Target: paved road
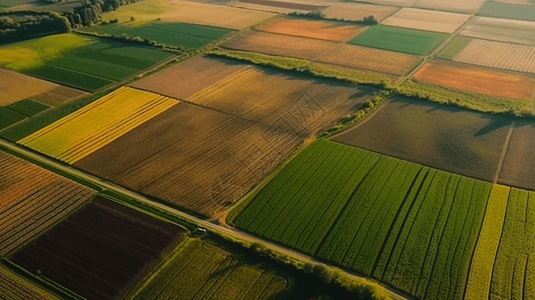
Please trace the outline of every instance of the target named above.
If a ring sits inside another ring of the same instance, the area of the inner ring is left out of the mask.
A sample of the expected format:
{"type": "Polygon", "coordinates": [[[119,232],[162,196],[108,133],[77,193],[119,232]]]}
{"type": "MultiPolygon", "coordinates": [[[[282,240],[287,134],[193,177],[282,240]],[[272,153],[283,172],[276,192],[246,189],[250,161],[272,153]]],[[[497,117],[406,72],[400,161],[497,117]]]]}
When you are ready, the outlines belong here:
{"type": "MultiPolygon", "coordinates": [[[[198,218],[181,211],[153,201],[139,194],[125,188],[116,185],[89,174],[45,156],[36,153],[16,144],[0,139],[0,146],[10,150],[25,158],[33,160],[45,165],[52,169],[67,173],[71,176],[87,181],[106,190],[113,191],[129,197],[146,205],[154,207],[172,215],[174,215],[196,225],[209,229],[210,231],[231,236],[237,239],[251,243],[260,242],[275,251],[306,263],[313,263],[320,264],[314,258],[295,251],[236,229],[215,224],[209,221],[198,218]]],[[[372,280],[383,286],[393,298],[403,300],[410,300],[414,298],[402,294],[400,291],[395,290],[376,281],[372,280]]],[[[359,276],[344,270],[347,276],[354,279],[358,279],[367,278],[359,276]]]]}

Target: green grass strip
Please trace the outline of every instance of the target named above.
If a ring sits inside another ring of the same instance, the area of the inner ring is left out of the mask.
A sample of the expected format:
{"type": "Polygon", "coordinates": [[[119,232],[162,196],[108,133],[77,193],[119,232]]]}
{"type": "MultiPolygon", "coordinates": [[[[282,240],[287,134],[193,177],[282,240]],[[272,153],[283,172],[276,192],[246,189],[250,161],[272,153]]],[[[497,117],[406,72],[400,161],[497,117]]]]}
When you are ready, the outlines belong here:
{"type": "Polygon", "coordinates": [[[6,108],[8,108],[19,113],[30,117],[35,115],[50,108],[50,107],[42,103],[29,99],[24,99],[6,106],[6,108]]]}
{"type": "Polygon", "coordinates": [[[27,117],[15,111],[2,107],[0,107],[0,129],[2,129],[12,125],[26,118],[27,117]]]}
{"type": "Polygon", "coordinates": [[[451,42],[439,52],[436,57],[449,60],[453,60],[457,55],[460,52],[473,40],[472,38],[461,36],[456,36],[453,40],[449,41],[451,42]]]}

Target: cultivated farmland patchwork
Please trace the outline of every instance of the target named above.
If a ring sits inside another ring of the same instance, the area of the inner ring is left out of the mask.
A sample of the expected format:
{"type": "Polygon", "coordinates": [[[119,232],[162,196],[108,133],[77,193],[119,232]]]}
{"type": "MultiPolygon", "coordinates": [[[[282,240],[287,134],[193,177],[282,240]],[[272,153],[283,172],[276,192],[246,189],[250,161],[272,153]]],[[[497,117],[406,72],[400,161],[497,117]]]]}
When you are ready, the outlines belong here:
{"type": "Polygon", "coordinates": [[[450,34],[454,32],[464,23],[468,20],[469,16],[461,14],[450,13],[410,8],[404,8],[380,23],[384,25],[429,31],[445,33],[449,33],[450,34]]]}

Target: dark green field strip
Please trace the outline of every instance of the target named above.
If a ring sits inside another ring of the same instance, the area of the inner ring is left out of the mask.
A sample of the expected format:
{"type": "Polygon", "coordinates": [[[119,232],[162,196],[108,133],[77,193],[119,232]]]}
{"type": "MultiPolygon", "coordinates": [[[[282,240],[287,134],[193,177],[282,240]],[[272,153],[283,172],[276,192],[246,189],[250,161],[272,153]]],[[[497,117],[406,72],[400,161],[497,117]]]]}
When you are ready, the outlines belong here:
{"type": "Polygon", "coordinates": [[[6,108],[10,108],[9,109],[29,117],[33,116],[50,108],[50,106],[44,104],[30,99],[24,99],[6,106],[6,108]]]}
{"type": "Polygon", "coordinates": [[[383,49],[418,55],[424,55],[428,54],[449,37],[447,34],[410,29],[394,27],[380,25],[370,26],[368,30],[351,40],[350,43],[357,45],[383,49]]]}
{"type": "Polygon", "coordinates": [[[393,158],[385,157],[330,142],[319,140],[286,166],[257,196],[236,220],[236,226],[299,250],[388,283],[421,299],[458,299],[463,295],[470,261],[476,242],[490,192],[491,184],[393,158]]]}
{"type": "Polygon", "coordinates": [[[113,81],[98,77],[61,68],[50,65],[47,65],[41,68],[29,71],[23,72],[30,75],[34,75],[38,77],[56,82],[61,83],[80,88],[84,90],[92,91],[97,90],[105,86],[109,85],[113,83],[113,81]]]}
{"type": "Polygon", "coordinates": [[[530,0],[525,4],[504,3],[502,2],[488,1],[484,3],[477,13],[477,15],[498,18],[513,19],[529,21],[535,21],[535,0],[530,0]]]}
{"type": "Polygon", "coordinates": [[[51,63],[48,65],[58,67],[62,69],[72,70],[78,73],[79,72],[97,77],[101,77],[106,79],[118,81],[134,73],[138,72],[139,70],[128,67],[122,66],[117,64],[99,61],[94,60],[80,57],[68,57],[51,63]]]}
{"type": "Polygon", "coordinates": [[[233,30],[182,23],[168,22],[152,22],[141,26],[117,24],[108,25],[91,28],[90,31],[95,32],[118,36],[125,34],[129,36],[138,37],[151,40],[164,45],[189,48],[199,48],[222,37],[233,30]]]}
{"type": "Polygon", "coordinates": [[[436,55],[438,56],[436,57],[445,59],[452,60],[456,57],[458,53],[462,51],[473,39],[468,37],[461,36],[457,36],[445,47],[436,55]]]}
{"type": "Polygon", "coordinates": [[[0,107],[0,129],[2,129],[12,125],[26,118],[27,117],[23,115],[12,110],[2,107],[0,107]]]}
{"type": "Polygon", "coordinates": [[[490,295],[490,300],[507,299],[534,299],[535,295],[535,247],[534,243],[535,233],[535,193],[516,189],[512,189],[509,198],[504,226],[493,271],[490,295]]]}

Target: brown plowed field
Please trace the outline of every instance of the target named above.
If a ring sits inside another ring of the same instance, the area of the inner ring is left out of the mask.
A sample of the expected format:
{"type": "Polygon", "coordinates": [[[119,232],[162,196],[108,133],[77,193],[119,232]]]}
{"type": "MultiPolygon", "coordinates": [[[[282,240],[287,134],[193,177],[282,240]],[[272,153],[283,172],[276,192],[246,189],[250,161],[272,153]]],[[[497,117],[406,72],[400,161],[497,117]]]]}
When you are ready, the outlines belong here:
{"type": "Polygon", "coordinates": [[[131,86],[140,89],[153,91],[165,95],[174,95],[170,97],[178,99],[185,99],[195,93],[223,80],[228,77],[250,68],[250,65],[227,59],[208,59],[200,56],[196,56],[170,68],[138,81],[134,82],[131,86]]]}
{"type": "Polygon", "coordinates": [[[222,47],[230,49],[268,54],[271,55],[291,57],[311,60],[315,58],[338,45],[338,43],[306,38],[268,33],[256,31],[253,31],[230,40],[222,45],[222,47]]]}
{"type": "Polygon", "coordinates": [[[269,23],[259,29],[261,31],[296,36],[335,41],[344,41],[357,34],[365,30],[366,27],[362,27],[351,25],[347,25],[347,23],[322,21],[308,20],[292,18],[286,18],[282,19],[279,19],[269,23]]]}
{"type": "Polygon", "coordinates": [[[332,64],[368,70],[390,74],[399,76],[407,72],[416,66],[421,60],[419,57],[407,54],[353,45],[345,44],[330,51],[319,57],[316,61],[332,64]]]}
{"type": "Polygon", "coordinates": [[[454,59],[455,61],[478,65],[497,68],[533,73],[535,73],[535,47],[522,45],[497,42],[482,40],[472,40],[454,59]]]}
{"type": "Polygon", "coordinates": [[[0,106],[5,106],[20,100],[31,98],[53,106],[55,106],[79,96],[88,95],[85,92],[51,83],[46,81],[3,69],[0,69],[0,106]]]}
{"type": "Polygon", "coordinates": [[[510,43],[514,43],[535,46],[535,22],[514,20],[483,17],[474,17],[460,33],[461,35],[475,38],[510,43]]]}
{"type": "MultiPolygon", "coordinates": [[[[198,92],[146,123],[78,162],[75,166],[145,194],[159,198],[176,205],[206,215],[212,215],[224,209],[233,201],[253,187],[266,173],[270,171],[303,140],[333,125],[336,121],[362,106],[375,90],[342,84],[332,81],[321,80],[281,73],[258,67],[251,67],[203,90],[201,84],[198,92]]],[[[190,80],[195,83],[195,78],[211,80],[210,76],[202,73],[214,73],[208,68],[203,71],[193,72],[190,80]]],[[[169,97],[177,97],[168,86],[153,84],[152,92],[170,91],[169,97]]],[[[196,62],[202,64],[210,58],[202,58],[196,62]]],[[[182,95],[183,91],[178,88],[177,93],[182,95]]]]}
{"type": "Polygon", "coordinates": [[[413,77],[415,80],[431,84],[435,84],[459,90],[465,90],[493,96],[516,99],[522,99],[531,101],[535,87],[535,79],[524,75],[491,70],[484,68],[455,63],[440,61],[433,61],[423,66],[413,77]]]}
{"type": "Polygon", "coordinates": [[[342,19],[346,20],[357,21],[361,20],[365,17],[372,15],[380,22],[398,10],[398,8],[394,7],[374,5],[357,3],[336,3],[322,10],[322,12],[327,18],[342,19]]]}
{"type": "Polygon", "coordinates": [[[76,209],[96,193],[94,191],[46,170],[3,152],[0,152],[0,254],[4,255],[21,245],[76,209]]]}
{"type": "Polygon", "coordinates": [[[510,119],[471,112],[459,108],[422,101],[415,101],[399,97],[387,102],[383,108],[374,116],[365,123],[334,137],[333,140],[345,144],[410,161],[443,170],[467,176],[489,181],[493,180],[511,123],[510,119]]]}
{"type": "Polygon", "coordinates": [[[535,157],[534,153],[535,141],[535,127],[533,123],[527,122],[517,122],[512,134],[510,142],[501,172],[500,171],[499,183],[507,185],[531,190],[535,189],[535,157]]]}
{"type": "Polygon", "coordinates": [[[137,284],[161,259],[161,254],[172,248],[180,239],[182,231],[178,228],[98,197],[91,203],[15,253],[11,258],[15,262],[28,268],[32,271],[40,270],[42,275],[88,299],[123,299],[123,295],[137,284]]]}
{"type": "Polygon", "coordinates": [[[382,25],[386,25],[406,28],[446,33],[454,33],[463,23],[467,21],[470,16],[461,14],[410,8],[404,8],[381,23],[382,25]]]}

